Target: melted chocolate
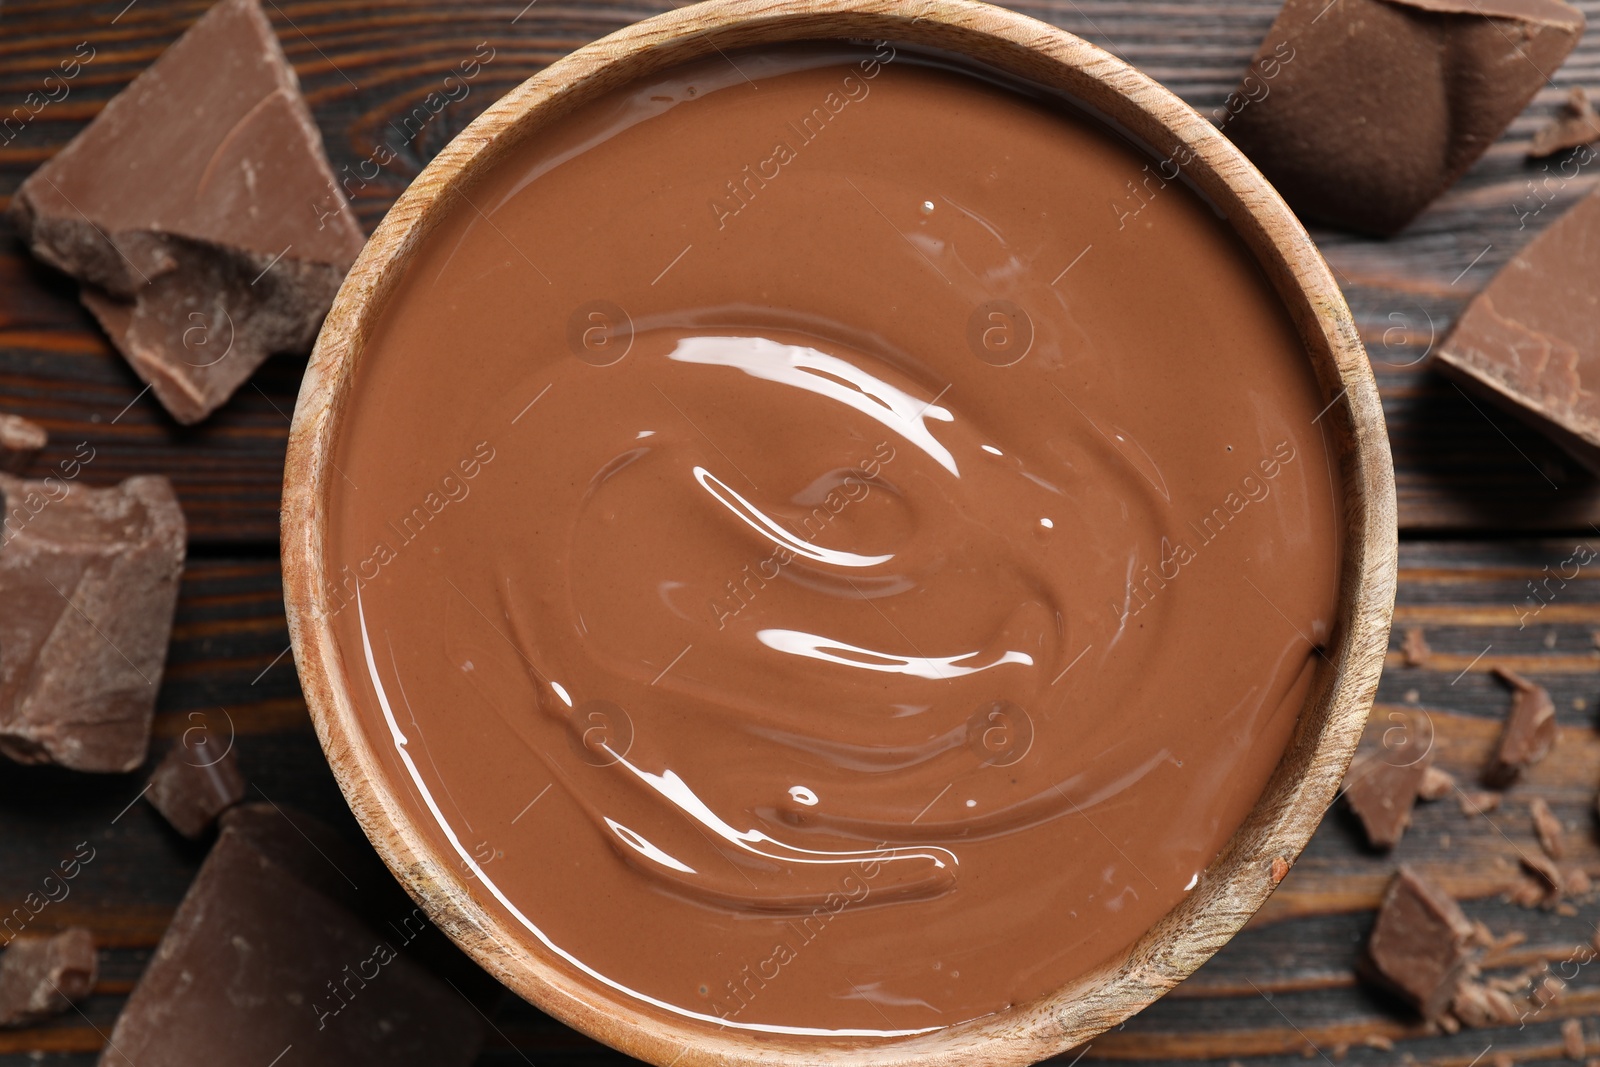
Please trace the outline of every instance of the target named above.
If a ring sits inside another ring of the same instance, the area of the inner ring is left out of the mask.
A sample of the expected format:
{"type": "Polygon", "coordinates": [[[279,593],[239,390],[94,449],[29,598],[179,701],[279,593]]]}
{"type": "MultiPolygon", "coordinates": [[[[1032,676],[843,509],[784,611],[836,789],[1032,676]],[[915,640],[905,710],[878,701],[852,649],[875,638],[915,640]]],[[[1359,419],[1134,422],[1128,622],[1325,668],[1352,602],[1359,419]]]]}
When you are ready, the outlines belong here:
{"type": "Polygon", "coordinates": [[[360,715],[415,819],[536,948],[634,1005],[747,1030],[867,1037],[935,1029],[1038,998],[1116,954],[1191,890],[1259,795],[1289,736],[1334,612],[1339,503],[1310,363],[1281,304],[1227,224],[1181,182],[1152,183],[1146,155],[1075,111],[883,46],[874,51],[777,50],[685,67],[585,106],[502,159],[424,240],[369,344],[335,456],[327,600],[360,715]]]}

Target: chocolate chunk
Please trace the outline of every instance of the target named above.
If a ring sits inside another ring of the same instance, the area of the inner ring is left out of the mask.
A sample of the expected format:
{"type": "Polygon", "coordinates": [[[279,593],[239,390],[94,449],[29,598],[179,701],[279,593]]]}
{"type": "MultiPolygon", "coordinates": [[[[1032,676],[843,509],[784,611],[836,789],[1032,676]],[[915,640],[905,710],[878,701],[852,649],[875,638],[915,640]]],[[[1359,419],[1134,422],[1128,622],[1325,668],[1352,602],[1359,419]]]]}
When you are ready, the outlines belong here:
{"type": "Polygon", "coordinates": [[[29,1025],[65,1011],[92,991],[97,975],[97,956],[92,934],[86,928],[74,927],[54,935],[20,934],[13,939],[0,957],[0,1028],[29,1025]]]}
{"type": "Polygon", "coordinates": [[[1407,666],[1425,666],[1431,655],[1431,649],[1426,640],[1423,630],[1419,628],[1411,628],[1406,631],[1402,649],[1403,657],[1407,666]]]}
{"type": "Polygon", "coordinates": [[[363,913],[365,903],[357,888],[360,882],[386,876],[386,871],[371,852],[357,853],[334,831],[322,821],[294,807],[260,802],[239,804],[226,810],[218,821],[221,828],[246,838],[256,850],[303,884],[358,913],[363,913]]]}
{"type": "Polygon", "coordinates": [[[1403,865],[1388,885],[1360,967],[1363,978],[1400,996],[1428,1019],[1437,1021],[1443,1017],[1470,971],[1476,951],[1473,947],[1473,927],[1456,902],[1443,890],[1403,865]]]}
{"type": "Polygon", "coordinates": [[[189,1067],[194,1064],[268,1063],[291,1047],[296,1064],[466,1066],[476,1057],[484,1035],[477,1011],[408,957],[406,944],[428,925],[420,920],[374,932],[346,907],[303,882],[274,852],[282,842],[273,830],[265,847],[250,830],[268,817],[258,810],[236,820],[225,818],[217,840],[119,1018],[100,1062],[105,1067],[189,1067]]]}
{"type": "Polygon", "coordinates": [[[1530,811],[1536,834],[1546,853],[1553,859],[1562,859],[1565,851],[1564,838],[1564,828],[1543,798],[1534,798],[1530,804],[1530,811]]]}
{"type": "Polygon", "coordinates": [[[48,442],[48,435],[44,428],[20,416],[5,414],[0,414],[0,470],[14,474],[21,474],[48,442]]]}
{"type": "Polygon", "coordinates": [[[1579,201],[1502,268],[1469,305],[1435,356],[1439,370],[1538,428],[1592,471],[1600,472],[1600,304],[1600,190],[1579,201]]]}
{"type": "Polygon", "coordinates": [[[48,762],[81,771],[124,772],[138,767],[145,759],[154,704],[163,670],[185,549],[183,516],[168,480],[158,476],[133,477],[113,488],[91,489],[54,481],[32,482],[0,475],[0,496],[4,496],[4,524],[0,528],[0,720],[0,753],[25,764],[48,762]]]}
{"type": "Polygon", "coordinates": [[[167,754],[152,776],[146,797],[178,832],[192,839],[199,838],[210,828],[222,812],[242,800],[246,786],[231,743],[219,754],[215,751],[217,744],[209,740],[193,744],[181,739],[167,754]]]}
{"type": "Polygon", "coordinates": [[[1565,886],[1565,878],[1556,864],[1543,854],[1524,852],[1519,855],[1522,867],[1529,873],[1535,876],[1542,888],[1543,896],[1539,903],[1554,904],[1563,894],[1565,886]]]}
{"type": "Polygon", "coordinates": [[[339,285],[364,243],[359,225],[337,187],[298,81],[256,0],[221,0],[118,96],[62,150],[23,183],[12,201],[13,218],[35,255],[80,280],[84,301],[143,380],[179,422],[198,422],[227,400],[270,353],[308,349],[339,285]]]}
{"type": "Polygon", "coordinates": [[[1528,154],[1532,158],[1543,158],[1565,150],[1582,146],[1600,139],[1600,117],[1583,87],[1573,87],[1570,91],[1568,101],[1564,104],[1563,113],[1535,134],[1528,154]]]}
{"type": "Polygon", "coordinates": [[[1507,670],[1496,668],[1495,674],[1514,688],[1513,702],[1497,750],[1485,772],[1485,784],[1502,789],[1516,780],[1524,769],[1543,759],[1556,740],[1558,731],[1553,702],[1547,690],[1507,670]]]}
{"type": "Polygon", "coordinates": [[[1237,97],[1245,101],[1225,131],[1261,169],[1300,216],[1380,235],[1402,229],[1482,155],[1523,109],[1576,44],[1585,23],[1580,11],[1560,0],[1288,0],[1262,43],[1237,97]]]}
{"type": "Polygon", "coordinates": [[[1430,768],[1432,732],[1426,716],[1413,712],[1402,714],[1403,722],[1384,730],[1382,744],[1361,752],[1353,763],[1347,776],[1344,795],[1349,808],[1360,820],[1370,843],[1376,848],[1387,849],[1397,844],[1410,821],[1412,809],[1430,768]]]}
{"type": "Polygon", "coordinates": [[[1498,809],[1502,801],[1501,794],[1485,791],[1460,792],[1458,799],[1460,808],[1464,815],[1485,815],[1498,809]]]}

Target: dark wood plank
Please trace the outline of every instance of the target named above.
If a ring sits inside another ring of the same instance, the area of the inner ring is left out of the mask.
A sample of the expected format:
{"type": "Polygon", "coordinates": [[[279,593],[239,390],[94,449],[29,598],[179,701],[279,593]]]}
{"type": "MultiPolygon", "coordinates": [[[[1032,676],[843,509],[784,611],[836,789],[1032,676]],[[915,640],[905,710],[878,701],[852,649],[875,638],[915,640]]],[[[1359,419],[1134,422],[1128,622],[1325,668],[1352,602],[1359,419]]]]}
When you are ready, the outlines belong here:
{"type": "MultiPolygon", "coordinates": [[[[1544,167],[1523,161],[1526,144],[1573,83],[1600,84],[1600,37],[1591,36],[1484,161],[1400,238],[1377,242],[1324,231],[1316,234],[1347,290],[1378,373],[1398,466],[1402,525],[1413,531],[1482,529],[1581,530],[1600,520],[1600,484],[1537,435],[1498,413],[1481,410],[1427,368],[1425,359],[1473,291],[1524,242],[1595,183],[1595,169],[1547,182],[1544,167]]],[[[283,0],[268,9],[305,86],[338,174],[348,177],[357,211],[369,230],[425,162],[488,103],[549,61],[665,5],[604,0],[571,4],[384,2],[283,0]],[[482,46],[495,51],[465,94],[434,112],[425,102],[453,69],[482,46]],[[382,143],[397,157],[380,171],[362,167],[382,143]]],[[[61,456],[86,439],[98,450],[89,478],[106,482],[140,471],[163,471],[175,480],[197,541],[234,545],[275,541],[283,446],[303,362],[275,358],[219,413],[199,428],[183,429],[165,415],[76,304],[71,283],[30,262],[7,225],[0,223],[0,407],[40,419],[55,435],[61,456]]],[[[31,168],[52,154],[207,6],[203,0],[147,0],[75,3],[8,3],[0,17],[0,117],[29,114],[28,95],[84,41],[96,51],[64,97],[0,136],[0,206],[31,168]]],[[[1014,7],[1111,48],[1209,114],[1220,107],[1277,8],[1273,0],[1137,3],[1126,0],[1034,0],[1014,7]]],[[[1600,18],[1600,0],[1581,0],[1592,22],[1600,18]]]]}

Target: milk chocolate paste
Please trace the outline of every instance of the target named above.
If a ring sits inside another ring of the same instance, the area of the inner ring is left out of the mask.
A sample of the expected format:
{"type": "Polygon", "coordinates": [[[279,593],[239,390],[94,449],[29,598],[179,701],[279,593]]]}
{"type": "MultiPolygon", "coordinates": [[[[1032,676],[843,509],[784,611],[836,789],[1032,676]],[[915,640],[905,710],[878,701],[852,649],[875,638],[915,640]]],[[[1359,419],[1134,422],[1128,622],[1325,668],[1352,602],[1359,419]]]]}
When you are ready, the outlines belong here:
{"type": "Polygon", "coordinates": [[[498,161],[421,243],[362,358],[330,481],[327,603],[360,718],[418,823],[535,949],[634,1007],[751,1031],[866,1038],[936,1029],[1036,999],[1116,955],[1191,891],[1261,792],[1303,703],[1335,610],[1338,492],[1310,364],[1284,309],[1231,228],[1198,195],[1108,128],[1067,108],[887,45],[857,50],[810,48],[713,58],[587,104],[498,161]]]}

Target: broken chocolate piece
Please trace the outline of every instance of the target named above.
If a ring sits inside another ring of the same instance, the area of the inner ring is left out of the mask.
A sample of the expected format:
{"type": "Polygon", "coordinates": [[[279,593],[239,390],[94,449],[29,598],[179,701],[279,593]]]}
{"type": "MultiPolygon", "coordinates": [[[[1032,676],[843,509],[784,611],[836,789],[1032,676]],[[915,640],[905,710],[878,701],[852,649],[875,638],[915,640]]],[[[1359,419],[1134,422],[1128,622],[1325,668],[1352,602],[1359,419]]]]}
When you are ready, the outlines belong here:
{"type": "Polygon", "coordinates": [[[31,421],[16,415],[0,414],[0,471],[16,474],[21,474],[48,442],[48,435],[44,428],[31,421]]]}
{"type": "Polygon", "coordinates": [[[1485,784],[1502,789],[1516,780],[1524,769],[1542,760],[1555,742],[1558,730],[1553,703],[1547,689],[1502,668],[1495,668],[1495,674],[1514,689],[1513,703],[1496,751],[1484,776],[1485,784]]]}
{"type": "Polygon", "coordinates": [[[190,745],[185,738],[170,750],[152,776],[146,797],[178,832],[191,839],[198,839],[211,827],[222,812],[242,800],[246,787],[231,741],[219,756],[215,750],[217,746],[207,741],[190,745]]]}
{"type": "Polygon", "coordinates": [[[1543,158],[1565,150],[1582,146],[1600,139],[1600,117],[1583,87],[1575,86],[1570,90],[1569,97],[1563,108],[1563,113],[1535,134],[1528,154],[1532,158],[1543,158]]]}
{"type": "Polygon", "coordinates": [[[221,0],[17,190],[11,209],[19,231],[36,256],[83,282],[84,301],[137,372],[179,422],[197,423],[224,402],[270,353],[308,350],[338,287],[363,244],[362,231],[337,186],[297,80],[257,0],[221,0]]]}
{"type": "Polygon", "coordinates": [[[1582,1027],[1581,1020],[1573,1017],[1564,1021],[1561,1026],[1561,1031],[1564,1051],[1568,1059],[1578,1062],[1583,1062],[1586,1055],[1586,1042],[1582,1027]]]}
{"type": "Polygon", "coordinates": [[[1431,649],[1428,644],[1423,630],[1419,628],[1411,628],[1406,631],[1402,649],[1403,657],[1406,665],[1414,667],[1426,665],[1431,655],[1431,649]]]}
{"type": "Polygon", "coordinates": [[[1536,834],[1543,848],[1551,859],[1562,859],[1565,851],[1564,840],[1564,828],[1543,798],[1534,798],[1530,805],[1530,811],[1536,834]]]}
{"type": "Polygon", "coordinates": [[[65,1011],[92,991],[97,976],[97,955],[92,934],[86,928],[74,927],[54,935],[20,934],[13,939],[0,957],[0,1028],[29,1025],[65,1011]]]}
{"type": "Polygon", "coordinates": [[[23,763],[48,762],[81,771],[124,772],[138,767],[145,759],[155,699],[163,670],[185,550],[185,522],[169,481],[159,476],[132,477],[114,488],[92,489],[51,480],[34,483],[0,475],[0,497],[4,497],[4,523],[0,527],[0,716],[0,754],[23,763]]]}
{"type": "Polygon", "coordinates": [[[1442,372],[1539,429],[1589,469],[1600,473],[1600,313],[1600,190],[1587,195],[1529,243],[1497,273],[1469,305],[1434,357],[1442,372]]]}
{"type": "Polygon", "coordinates": [[[1553,907],[1562,897],[1565,887],[1565,878],[1555,863],[1541,853],[1520,852],[1519,856],[1521,867],[1537,879],[1538,895],[1514,896],[1515,902],[1525,906],[1537,905],[1547,908],[1553,907]]]}
{"type": "Polygon", "coordinates": [[[1429,1020],[1440,1021],[1469,973],[1476,951],[1473,947],[1473,926],[1457,904],[1446,892],[1404,865],[1395,874],[1385,893],[1361,965],[1362,976],[1401,997],[1429,1020]]]}
{"type": "Polygon", "coordinates": [[[305,883],[273,853],[282,841],[261,847],[249,831],[266,813],[253,812],[238,820],[224,819],[223,829],[116,1023],[100,1062],[105,1067],[188,1067],[192,1064],[237,1063],[261,1050],[263,1063],[292,1046],[296,1064],[451,1066],[471,1064],[483,1040],[478,1012],[410,958],[405,945],[428,926],[422,919],[374,932],[347,908],[305,883]]]}
{"type": "Polygon", "coordinates": [[[1533,97],[1576,44],[1585,23],[1580,11],[1560,0],[1288,0],[1264,40],[1237,95],[1246,102],[1224,128],[1302,217],[1378,234],[1391,234],[1404,227],[1482,155],[1533,97]]]}
{"type": "Polygon", "coordinates": [[[1440,799],[1454,791],[1457,785],[1455,777],[1443,770],[1429,766],[1418,788],[1418,799],[1432,801],[1440,799]]]}
{"type": "Polygon", "coordinates": [[[1344,795],[1349,808],[1360,820],[1370,843],[1376,848],[1387,849],[1397,844],[1410,821],[1412,809],[1431,764],[1432,727],[1424,714],[1410,712],[1397,714],[1402,721],[1384,731],[1382,745],[1370,747],[1358,754],[1347,775],[1344,795]]]}

